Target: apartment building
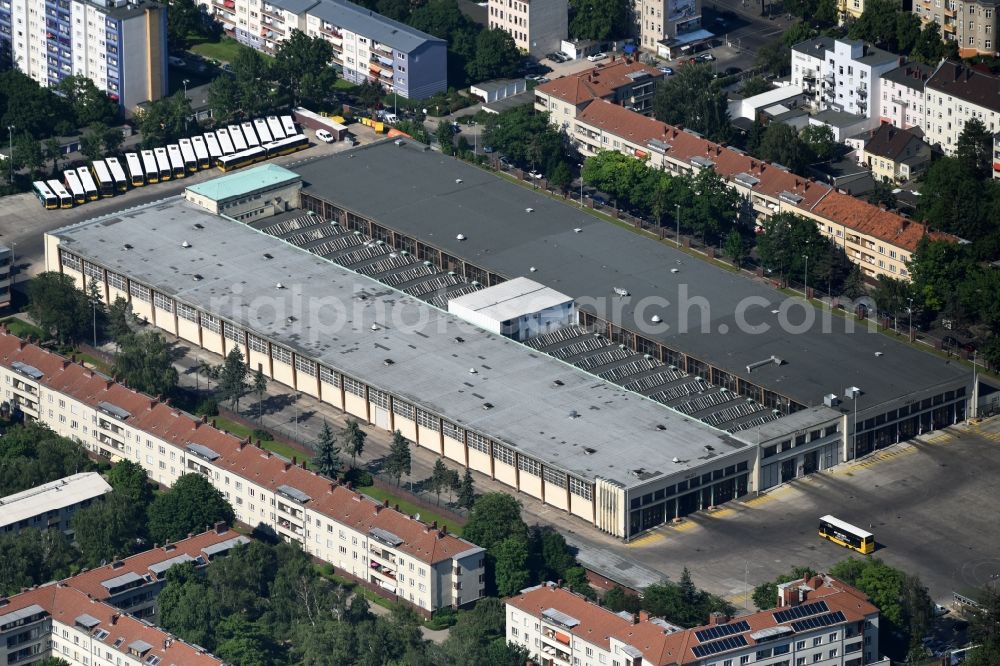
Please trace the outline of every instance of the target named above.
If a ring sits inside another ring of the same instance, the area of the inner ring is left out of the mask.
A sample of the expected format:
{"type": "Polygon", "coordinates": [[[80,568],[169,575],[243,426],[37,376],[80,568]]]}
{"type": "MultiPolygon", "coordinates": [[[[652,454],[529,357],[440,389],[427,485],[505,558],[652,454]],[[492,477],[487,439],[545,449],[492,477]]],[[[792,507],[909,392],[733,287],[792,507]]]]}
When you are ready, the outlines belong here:
{"type": "Polygon", "coordinates": [[[223,662],[199,647],[189,644],[142,620],[123,613],[111,605],[90,597],[84,592],[62,582],[53,582],[0,600],[0,660],[7,664],[32,664],[48,657],[55,657],[78,666],[224,666],[223,662]]]}
{"type": "Polygon", "coordinates": [[[637,26],[636,33],[639,37],[639,44],[642,49],[667,58],[678,57],[683,47],[711,38],[713,34],[702,29],[702,0],[633,0],[633,13],[637,26]]]}
{"type": "MultiPolygon", "coordinates": [[[[483,549],[373,500],[215,428],[161,402],[135,392],[73,362],[7,334],[0,334],[0,371],[6,399],[20,401],[27,417],[42,421],[59,434],[77,440],[90,451],[115,461],[129,459],[142,466],[153,480],[168,487],[184,473],[201,473],[229,500],[241,524],[270,530],[285,540],[299,542],[307,553],[332,564],[342,572],[412,604],[425,614],[446,606],[462,606],[481,597],[484,589],[483,549]],[[31,367],[30,376],[13,367],[17,365],[31,367]]],[[[114,301],[117,288],[106,284],[114,301]]]]}
{"type": "Polygon", "coordinates": [[[583,666],[678,666],[688,664],[727,666],[734,664],[781,665],[861,666],[879,662],[878,647],[879,611],[864,593],[829,576],[820,575],[779,585],[777,607],[733,619],[714,613],[703,626],[686,630],[663,619],[650,617],[644,612],[635,617],[629,612],[615,613],[552,583],[528,588],[505,600],[507,640],[527,648],[542,666],[569,664],[583,666]]]}
{"type": "Polygon", "coordinates": [[[561,43],[568,35],[568,0],[488,0],[488,27],[506,31],[512,36],[517,47],[524,52],[537,58],[543,58],[546,54],[559,50],[561,43]]]}
{"type": "Polygon", "coordinates": [[[885,73],[880,78],[880,119],[883,123],[888,122],[900,129],[925,128],[924,89],[926,82],[934,71],[934,67],[914,62],[909,62],[885,73]]]}
{"type": "Polygon", "coordinates": [[[1000,3],[994,0],[913,0],[912,10],[920,19],[923,25],[934,22],[940,27],[942,39],[957,42],[960,57],[968,58],[980,55],[993,56],[998,54],[997,32],[1000,27],[998,20],[1000,13],[1000,3]]]}
{"type": "Polygon", "coordinates": [[[549,113],[550,123],[568,132],[572,132],[572,123],[579,113],[595,100],[605,100],[644,114],[651,114],[655,87],[663,78],[664,74],[655,68],[630,59],[613,57],[609,62],[581,72],[558,78],[535,88],[535,110],[549,113]]]}
{"type": "Polygon", "coordinates": [[[14,254],[12,249],[4,245],[0,245],[0,308],[5,308],[9,306],[11,301],[14,275],[14,254]]]}
{"type": "Polygon", "coordinates": [[[899,183],[907,181],[922,173],[929,167],[931,160],[931,147],[916,133],[898,128],[885,122],[871,136],[865,143],[861,153],[862,163],[870,168],[875,179],[890,183],[899,183]]]}
{"type": "Polygon", "coordinates": [[[354,83],[369,81],[379,82],[387,90],[410,99],[421,99],[447,89],[447,49],[444,41],[345,0],[270,0],[259,3],[254,0],[198,0],[220,24],[226,33],[246,45],[271,55],[275,53],[280,43],[297,30],[330,42],[334,52],[333,65],[341,72],[342,77],[354,83]]]}
{"type": "Polygon", "coordinates": [[[925,88],[925,140],[932,145],[938,145],[947,155],[953,155],[957,149],[958,139],[968,119],[977,118],[991,134],[1000,131],[1000,76],[952,60],[948,60],[941,63],[927,82],[925,88]]]}
{"type": "Polygon", "coordinates": [[[141,102],[160,99],[167,91],[166,6],[149,0],[1,0],[0,5],[0,45],[10,48],[14,65],[43,86],[54,86],[64,77],[72,75],[88,77],[100,89],[106,91],[126,112],[130,112],[141,102]]]}
{"type": "MultiPolygon", "coordinates": [[[[72,518],[79,509],[86,508],[112,490],[111,486],[96,471],[73,475],[31,488],[0,499],[0,534],[16,534],[25,529],[32,528],[42,530],[59,529],[72,538],[73,532],[71,525],[72,518]]],[[[16,374],[30,369],[19,366],[12,368],[16,374]]]]}
{"type": "Polygon", "coordinates": [[[877,128],[881,85],[880,78],[885,73],[899,66],[899,56],[867,45],[859,40],[834,39],[827,37],[819,37],[792,46],[792,61],[791,84],[800,88],[810,97],[813,109],[818,112],[827,110],[850,114],[867,120],[865,126],[869,129],[877,128]]]}
{"type": "Polygon", "coordinates": [[[200,534],[190,536],[175,543],[168,543],[120,560],[88,570],[61,581],[61,584],[83,592],[90,598],[112,606],[131,616],[156,624],[156,599],[166,583],[166,573],[173,565],[190,563],[199,568],[205,567],[216,558],[224,556],[237,546],[249,543],[249,539],[221,523],[200,534]]]}

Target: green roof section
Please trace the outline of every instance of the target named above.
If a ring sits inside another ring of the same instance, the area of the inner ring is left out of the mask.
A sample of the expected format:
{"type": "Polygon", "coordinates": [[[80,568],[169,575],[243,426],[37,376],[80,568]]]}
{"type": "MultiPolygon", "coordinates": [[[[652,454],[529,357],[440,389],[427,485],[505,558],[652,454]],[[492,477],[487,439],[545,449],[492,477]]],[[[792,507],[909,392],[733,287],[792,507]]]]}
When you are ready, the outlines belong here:
{"type": "Polygon", "coordinates": [[[230,174],[211,180],[193,185],[185,189],[195,194],[218,202],[245,195],[249,193],[301,180],[301,176],[294,172],[274,164],[264,164],[230,174]]]}

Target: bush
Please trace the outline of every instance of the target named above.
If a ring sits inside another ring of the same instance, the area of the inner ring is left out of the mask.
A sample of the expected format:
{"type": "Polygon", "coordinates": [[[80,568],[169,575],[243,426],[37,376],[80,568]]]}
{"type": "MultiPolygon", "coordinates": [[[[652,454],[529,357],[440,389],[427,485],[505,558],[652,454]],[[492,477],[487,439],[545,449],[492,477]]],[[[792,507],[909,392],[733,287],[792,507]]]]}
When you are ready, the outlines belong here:
{"type": "Polygon", "coordinates": [[[362,487],[368,487],[373,485],[373,479],[371,474],[365,470],[353,468],[344,473],[344,480],[351,483],[353,487],[357,488],[362,487]]]}
{"type": "Polygon", "coordinates": [[[217,416],[219,413],[217,400],[213,398],[205,398],[197,406],[194,413],[199,416],[217,416]]]}
{"type": "Polygon", "coordinates": [[[429,629],[434,630],[440,630],[447,629],[455,625],[458,619],[458,611],[453,608],[442,608],[434,613],[429,621],[427,621],[425,626],[429,629]]]}
{"type": "Polygon", "coordinates": [[[269,441],[273,440],[273,435],[268,431],[264,429],[260,428],[255,428],[252,432],[252,437],[261,441],[269,441]]]}

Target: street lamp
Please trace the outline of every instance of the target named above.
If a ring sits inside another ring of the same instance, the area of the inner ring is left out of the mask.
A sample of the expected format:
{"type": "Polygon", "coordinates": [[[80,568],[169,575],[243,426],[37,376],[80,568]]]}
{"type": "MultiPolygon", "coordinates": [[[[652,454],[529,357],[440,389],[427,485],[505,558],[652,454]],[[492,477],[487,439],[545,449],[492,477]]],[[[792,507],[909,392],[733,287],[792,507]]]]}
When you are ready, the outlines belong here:
{"type": "Polygon", "coordinates": [[[676,206],[676,213],[675,217],[676,225],[676,243],[678,248],[680,248],[679,236],[680,216],[680,206],[678,203],[676,206]]]}
{"type": "Polygon", "coordinates": [[[579,175],[580,183],[580,207],[583,208],[584,206],[584,194],[583,189],[584,187],[583,170],[584,165],[582,163],[577,165],[580,170],[580,177],[579,175]]]}
{"type": "MultiPolygon", "coordinates": [[[[185,100],[187,100],[188,94],[188,88],[189,80],[185,79],[181,82],[183,83],[185,100]]],[[[188,124],[188,117],[186,113],[185,118],[185,132],[187,132],[188,124]]]]}
{"type": "Polygon", "coordinates": [[[9,183],[12,184],[13,180],[13,131],[16,127],[10,124],[7,128],[9,132],[9,152],[8,156],[9,172],[9,183]]]}
{"type": "Polygon", "coordinates": [[[847,398],[852,399],[854,408],[854,418],[852,430],[852,452],[851,459],[856,459],[856,453],[857,419],[858,400],[863,390],[855,386],[852,386],[845,389],[844,397],[847,398]]]}
{"type": "Polygon", "coordinates": [[[913,341],[912,326],[912,308],[913,298],[908,298],[909,305],[908,308],[908,340],[912,342],[913,341]]]}
{"type": "Polygon", "coordinates": [[[977,350],[973,350],[973,382],[970,409],[968,410],[969,418],[974,419],[977,417],[978,411],[978,383],[977,350]]]}
{"type": "Polygon", "coordinates": [[[805,260],[804,277],[804,296],[807,302],[809,298],[808,293],[808,262],[809,258],[808,254],[802,254],[805,260]]]}

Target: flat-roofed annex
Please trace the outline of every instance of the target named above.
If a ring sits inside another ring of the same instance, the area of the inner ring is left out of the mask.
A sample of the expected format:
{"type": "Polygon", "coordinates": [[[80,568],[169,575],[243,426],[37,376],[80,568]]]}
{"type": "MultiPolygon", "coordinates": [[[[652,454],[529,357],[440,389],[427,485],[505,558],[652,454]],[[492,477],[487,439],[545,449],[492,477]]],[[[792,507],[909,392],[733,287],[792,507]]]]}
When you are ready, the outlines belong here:
{"type": "Polygon", "coordinates": [[[696,468],[710,460],[717,465],[731,453],[746,458],[748,446],[723,432],[511,340],[482,331],[434,307],[244,225],[211,214],[177,196],[153,204],[77,224],[53,233],[64,249],[149,286],[188,305],[213,314],[449,420],[512,447],[537,460],[587,480],[604,477],[627,487],[644,483],[653,475],[667,475],[696,468]],[[342,325],[334,331],[319,305],[344,307],[342,325]]]}

